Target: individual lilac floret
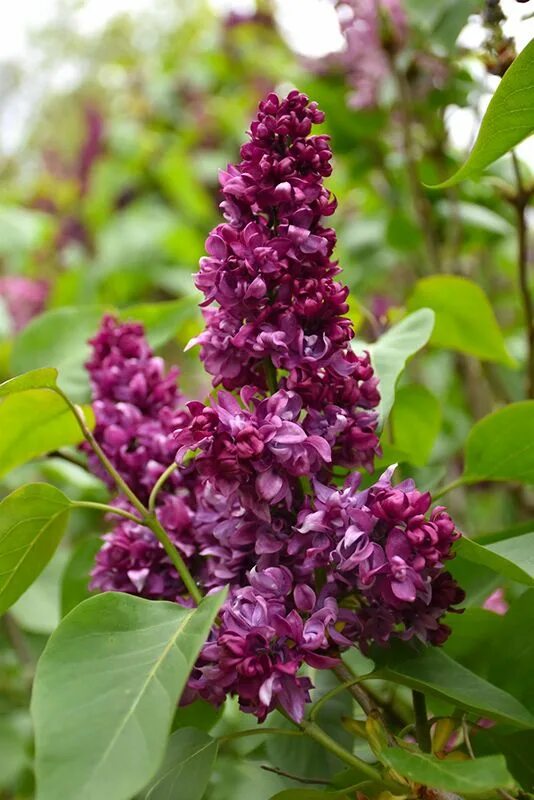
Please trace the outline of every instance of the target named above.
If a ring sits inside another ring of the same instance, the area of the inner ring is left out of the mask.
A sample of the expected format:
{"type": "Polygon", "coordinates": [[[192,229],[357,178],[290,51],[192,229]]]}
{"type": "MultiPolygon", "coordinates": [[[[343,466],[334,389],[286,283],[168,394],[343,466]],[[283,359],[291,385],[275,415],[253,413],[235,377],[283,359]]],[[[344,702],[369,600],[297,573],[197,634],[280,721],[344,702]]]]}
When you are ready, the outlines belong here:
{"type": "Polygon", "coordinates": [[[347,71],[349,84],[354,88],[348,102],[352,107],[358,109],[375,107],[378,103],[382,86],[390,71],[387,53],[393,53],[403,46],[407,37],[407,19],[402,0],[337,0],[336,5],[341,29],[346,42],[345,50],[334,59],[347,71]]]}
{"type": "Polygon", "coordinates": [[[449,574],[443,571],[444,563],[453,557],[452,546],[460,534],[443,507],[437,507],[430,511],[431,499],[429,493],[419,493],[411,480],[392,487],[390,468],[375,485],[364,491],[358,491],[359,476],[353,475],[340,490],[316,484],[314,507],[302,511],[299,518],[299,530],[309,538],[307,556],[315,565],[330,568],[337,584],[336,594],[355,595],[360,606],[352,623],[356,631],[360,625],[358,638],[363,645],[373,640],[385,642],[394,634],[406,638],[416,635],[433,643],[441,643],[449,633],[439,619],[463,598],[463,594],[449,574]]]}
{"type": "MultiPolygon", "coordinates": [[[[142,501],[146,501],[150,491],[156,480],[174,459],[176,447],[172,434],[175,427],[181,397],[176,382],[179,370],[172,368],[166,375],[164,361],[154,355],[145,338],[142,325],[134,323],[121,323],[110,316],[105,316],[98,334],[91,341],[92,355],[86,366],[90,376],[94,401],[93,406],[96,419],[95,438],[118,471],[142,501]]],[[[86,446],[92,470],[112,487],[113,483],[90,448],[86,446]]],[[[171,475],[170,486],[177,485],[178,477],[171,475]]]]}
{"type": "Polygon", "coordinates": [[[24,328],[32,319],[43,311],[49,292],[49,285],[44,281],[36,280],[20,276],[5,276],[0,278],[0,297],[4,302],[11,320],[11,328],[14,333],[18,332],[24,328]]]}
{"type": "Polygon", "coordinates": [[[229,393],[221,392],[210,407],[196,401],[189,403],[180,426],[175,433],[178,464],[189,450],[199,450],[194,463],[199,475],[230,500],[238,497],[244,506],[252,510],[260,518],[270,520],[270,506],[282,503],[290,507],[294,494],[295,478],[317,475],[331,460],[330,447],[324,438],[316,435],[308,435],[299,422],[303,402],[297,394],[281,390],[261,401],[255,396],[255,390],[248,387],[241,392],[242,405],[229,393]]]}
{"type": "Polygon", "coordinates": [[[267,714],[279,705],[297,722],[302,721],[312,685],[309,678],[297,675],[303,663],[322,670],[333,666],[339,661],[330,655],[327,629],[336,619],[337,605],[331,598],[322,605],[317,602],[314,591],[307,587],[295,586],[290,570],[282,568],[267,568],[262,572],[252,571],[249,575],[249,585],[235,589],[221,614],[221,625],[213,631],[212,638],[204,647],[188,686],[213,704],[220,705],[228,694],[237,696],[242,710],[256,715],[261,722],[267,714]]]}

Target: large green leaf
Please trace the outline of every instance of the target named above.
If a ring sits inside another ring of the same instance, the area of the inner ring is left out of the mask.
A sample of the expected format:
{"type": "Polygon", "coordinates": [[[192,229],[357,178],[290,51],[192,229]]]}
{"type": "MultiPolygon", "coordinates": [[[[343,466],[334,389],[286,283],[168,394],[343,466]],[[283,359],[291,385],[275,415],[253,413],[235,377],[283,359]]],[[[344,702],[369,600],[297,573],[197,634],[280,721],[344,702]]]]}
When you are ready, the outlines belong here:
{"type": "Polygon", "coordinates": [[[53,368],[42,368],[27,372],[10,379],[0,384],[0,398],[23,391],[46,388],[52,389],[56,387],[58,374],[57,370],[53,368]]]}
{"type": "Polygon", "coordinates": [[[75,402],[83,402],[90,397],[88,376],[84,367],[90,352],[87,340],[96,333],[100,320],[105,309],[99,306],[82,306],[57,308],[49,311],[32,320],[28,325],[17,337],[14,342],[11,363],[12,371],[17,373],[44,367],[56,367],[59,372],[58,384],[75,402]]]}
{"type": "Polygon", "coordinates": [[[521,728],[534,728],[534,718],[529,712],[516,698],[494,685],[483,679],[456,662],[439,648],[428,647],[420,651],[398,642],[387,649],[374,648],[372,655],[376,662],[377,676],[419,690],[433,694],[467,711],[499,721],[507,722],[521,728]]]}
{"type": "Polygon", "coordinates": [[[386,748],[380,755],[382,761],[401,775],[412,781],[432,788],[464,795],[479,794],[498,789],[514,789],[515,782],[506,767],[506,762],[503,756],[490,756],[478,759],[465,761],[449,760],[441,760],[431,755],[397,748],[386,748]]]}
{"type": "Polygon", "coordinates": [[[474,425],[468,437],[465,450],[464,478],[466,482],[513,480],[528,483],[534,482],[534,401],[530,400],[511,404],[485,417],[474,425]]]}
{"type": "Polygon", "coordinates": [[[464,277],[448,275],[436,275],[421,279],[417,282],[407,304],[409,309],[431,308],[435,313],[435,324],[430,341],[433,345],[454,350],[478,357],[483,360],[511,365],[514,363],[506,349],[503,337],[488,299],[482,288],[472,281],[464,277]]]}
{"type": "MultiPolygon", "coordinates": [[[[12,469],[33,459],[65,446],[75,445],[83,441],[83,435],[73,414],[66,402],[54,389],[42,388],[16,392],[8,395],[0,400],[0,427],[2,434],[0,441],[0,476],[12,469]]],[[[84,414],[88,424],[91,428],[95,424],[91,407],[84,407],[84,414]]]]}
{"type": "Polygon", "coordinates": [[[505,756],[508,768],[514,777],[521,785],[523,789],[530,793],[534,792],[534,761],[532,757],[534,750],[534,731],[523,731],[510,734],[500,730],[500,726],[496,728],[485,730],[477,734],[474,744],[477,753],[500,753],[505,756]]]}
{"type": "Polygon", "coordinates": [[[187,609],[172,603],[150,601],[124,594],[107,593],[85,600],[66,616],[50,639],[38,664],[32,703],[36,740],[37,800],[56,800],[60,797],[75,797],[79,800],[128,800],[150,781],[162,762],[174,709],[201,647],[205,641],[226,593],[222,592],[206,598],[197,609],[187,609]]]}
{"type": "Polygon", "coordinates": [[[497,637],[492,640],[489,656],[490,664],[489,677],[495,683],[518,698],[529,710],[534,711],[534,676],[532,666],[534,662],[534,637],[530,634],[534,628],[534,589],[529,589],[514,602],[504,617],[497,637]]]}
{"type": "Polygon", "coordinates": [[[457,551],[468,560],[486,566],[505,577],[527,585],[534,586],[534,532],[485,546],[463,536],[457,544],[457,551]]]}
{"type": "Polygon", "coordinates": [[[444,188],[476,175],[510,150],[534,131],[534,105],[531,100],[534,89],[534,39],[525,48],[517,57],[505,74],[489,104],[482,121],[476,141],[466,162],[451,178],[433,188],[444,188]]]}
{"type": "Polygon", "coordinates": [[[396,394],[391,416],[391,424],[394,446],[406,454],[406,460],[417,466],[424,466],[427,462],[440,429],[441,419],[441,409],[439,401],[433,393],[423,385],[410,384],[399,388],[396,394]]]}
{"type": "Polygon", "coordinates": [[[405,366],[408,359],[425,346],[431,335],[434,323],[434,314],[430,309],[422,308],[415,313],[409,315],[393,326],[375,342],[365,346],[360,342],[357,346],[359,350],[365,349],[369,351],[373,366],[379,378],[379,389],[381,397],[379,411],[382,423],[387,419],[394,401],[396,383],[405,366]]]}
{"type": "Polygon", "coordinates": [[[164,762],[161,768],[145,794],[145,800],[174,800],[178,798],[182,800],[201,800],[208,784],[217,752],[217,741],[204,732],[193,728],[181,728],[173,733],[169,740],[164,762]]]}
{"type": "Polygon", "coordinates": [[[64,494],[54,487],[46,484],[31,484],[19,488],[0,502],[0,614],[12,605],[32,583],[42,571],[53,555],[65,530],[70,502],[64,494]]]}

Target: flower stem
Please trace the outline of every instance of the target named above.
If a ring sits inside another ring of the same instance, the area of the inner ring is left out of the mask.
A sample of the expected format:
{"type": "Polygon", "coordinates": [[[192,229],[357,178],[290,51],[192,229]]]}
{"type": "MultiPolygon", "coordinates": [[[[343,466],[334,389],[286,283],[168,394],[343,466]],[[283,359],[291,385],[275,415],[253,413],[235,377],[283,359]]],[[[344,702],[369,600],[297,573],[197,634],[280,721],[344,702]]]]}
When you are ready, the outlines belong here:
{"type": "Polygon", "coordinates": [[[148,510],[153,513],[155,505],[159,492],[167,480],[178,467],[178,463],[174,463],[168,466],[157,480],[150,494],[148,502],[148,510]]]}
{"type": "Polygon", "coordinates": [[[98,510],[107,513],[116,515],[130,520],[138,524],[142,525],[144,524],[142,519],[121,508],[97,502],[89,501],[74,501],[70,504],[75,508],[86,508],[98,510]]]}
{"type": "Polygon", "coordinates": [[[182,557],[170,539],[167,533],[155,515],[149,514],[144,517],[145,523],[153,532],[163,546],[169,558],[175,567],[183,582],[196,604],[200,603],[202,596],[197,586],[182,557]]]}
{"type": "Polygon", "coordinates": [[[374,781],[382,782],[382,777],[379,771],[370,764],[364,761],[344,748],[324,731],[315,722],[303,721],[300,725],[301,730],[309,737],[314,740],[345,763],[353,767],[374,781]]]}
{"type": "Polygon", "coordinates": [[[465,484],[466,482],[463,476],[460,477],[447,484],[435,493],[432,493],[433,500],[436,500],[441,497],[448,493],[454,489],[465,484]]]}
{"type": "MultiPolygon", "coordinates": [[[[61,395],[72,411],[85,438],[88,442],[104,468],[113,479],[118,488],[127,498],[139,513],[142,523],[151,530],[162,545],[194,601],[197,605],[201,601],[202,596],[193,578],[180,554],[171,541],[168,535],[154,514],[149,511],[130,488],[105,454],[93,435],[86,422],[82,409],[75,405],[57,386],[56,392],[61,395]]],[[[116,509],[112,509],[115,514],[116,509]]]]}
{"type": "Polygon", "coordinates": [[[274,735],[301,736],[304,734],[299,730],[295,730],[283,728],[257,726],[259,727],[256,728],[238,731],[224,735],[218,739],[220,744],[236,739],[259,735],[274,735]]]}
{"type": "Polygon", "coordinates": [[[415,719],[415,729],[417,742],[421,750],[426,753],[430,753],[432,748],[429,724],[428,723],[428,716],[426,706],[426,702],[424,694],[418,691],[414,690],[412,694],[415,719]]]}
{"type": "Polygon", "coordinates": [[[512,150],[512,160],[516,178],[517,190],[513,203],[516,210],[518,243],[518,275],[520,291],[524,311],[527,346],[527,398],[534,399],[534,308],[529,285],[528,272],[528,235],[527,210],[530,194],[524,187],[520,169],[519,161],[516,155],[512,150]]]}

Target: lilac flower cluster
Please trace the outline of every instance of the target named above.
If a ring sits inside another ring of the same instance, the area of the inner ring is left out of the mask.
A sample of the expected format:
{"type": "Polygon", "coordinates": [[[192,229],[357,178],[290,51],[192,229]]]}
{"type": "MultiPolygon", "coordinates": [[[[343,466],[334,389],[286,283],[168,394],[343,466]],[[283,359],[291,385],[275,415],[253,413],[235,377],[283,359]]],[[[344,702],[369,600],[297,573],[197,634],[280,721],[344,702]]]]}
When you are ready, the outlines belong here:
{"type": "Polygon", "coordinates": [[[221,173],[222,207],[227,221],[213,229],[205,244],[209,256],[202,259],[195,285],[204,293],[206,329],[194,342],[202,345],[201,357],[214,382],[232,390],[251,385],[265,390],[270,371],[284,370],[281,386],[300,395],[308,412],[302,426],[311,435],[327,436],[330,445],[343,466],[370,466],[378,448],[375,407],[378,403],[377,383],[367,356],[357,357],[349,347],[355,330],[346,315],[348,288],[334,279],[340,267],[331,259],[336,240],[334,229],[323,226],[323,218],[332,215],[337,205],[322,182],[331,172],[331,152],[327,135],[310,135],[313,124],[323,123],[324,115],[306,96],[294,90],[283,101],[272,93],[260,104],[258,115],[251,125],[250,141],[241,148],[242,161],[221,173]]]}
{"type": "MultiPolygon", "coordinates": [[[[242,163],[223,174],[224,208],[229,221],[212,232],[197,281],[208,301],[219,305],[206,311],[207,328],[200,338],[204,363],[225,389],[206,404],[196,401],[184,404],[176,385],[177,370],[167,372],[146,343],[141,326],[105,318],[88,365],[95,397],[96,437],[110,460],[144,503],[163,470],[176,459],[178,466],[159,494],[155,511],[203,592],[230,585],[229,597],[191,676],[186,698],[199,695],[218,705],[228,694],[237,696],[242,708],[262,719],[278,705],[301,721],[311,686],[301,667],[330,668],[348,646],[386,645],[392,637],[413,638],[439,645],[449,633],[440,618],[462,600],[462,593],[444,567],[458,533],[443,507],[431,509],[431,498],[408,481],[393,487],[391,468],[368,489],[359,490],[360,474],[352,473],[340,488],[333,480],[333,465],[371,467],[377,447],[376,426],[377,383],[368,358],[355,356],[348,346],[354,331],[344,314],[346,289],[332,279],[338,269],[330,259],[335,236],[319,220],[335,207],[321,181],[330,170],[327,138],[309,136],[312,123],[322,121],[322,113],[302,95],[294,91],[283,101],[270,94],[251,128],[251,142],[242,149],[242,163]]],[[[160,544],[146,528],[123,519],[106,535],[93,572],[93,587],[192,603],[160,544]]],[[[90,456],[91,468],[102,475],[99,464],[90,456]]]]}
{"type": "Polygon", "coordinates": [[[45,281],[32,279],[21,276],[12,275],[0,277],[0,297],[5,304],[11,323],[12,332],[16,333],[23,329],[32,319],[44,310],[49,291],[49,286],[45,281]]]}
{"type": "MultiPolygon", "coordinates": [[[[86,366],[90,376],[94,400],[93,405],[96,421],[94,435],[106,455],[139,499],[146,503],[153,485],[174,458],[176,447],[172,434],[181,415],[182,398],[177,387],[178,370],[174,367],[166,375],[163,360],[155,357],[145,339],[143,326],[132,323],[120,323],[110,316],[106,316],[97,335],[91,340],[92,356],[86,366]]],[[[182,583],[160,544],[146,528],[128,520],[121,519],[112,532],[106,535],[92,574],[92,588],[138,593],[148,597],[177,600],[183,591],[182,583]]],[[[158,499],[157,514],[173,542],[185,556],[191,556],[196,549],[192,547],[190,532],[192,513],[190,506],[192,480],[185,471],[171,475],[158,499]]],[[[112,488],[114,484],[89,446],[82,445],[88,456],[90,468],[112,488]]],[[[117,504],[132,511],[122,498],[117,504]]]]}
{"type": "Polygon", "coordinates": [[[388,55],[402,48],[407,38],[407,19],[402,0],[337,0],[336,7],[342,32],[346,43],[345,49],[336,59],[347,73],[348,80],[353,90],[349,98],[349,105],[356,109],[371,108],[377,106],[382,86],[390,71],[388,55]]]}

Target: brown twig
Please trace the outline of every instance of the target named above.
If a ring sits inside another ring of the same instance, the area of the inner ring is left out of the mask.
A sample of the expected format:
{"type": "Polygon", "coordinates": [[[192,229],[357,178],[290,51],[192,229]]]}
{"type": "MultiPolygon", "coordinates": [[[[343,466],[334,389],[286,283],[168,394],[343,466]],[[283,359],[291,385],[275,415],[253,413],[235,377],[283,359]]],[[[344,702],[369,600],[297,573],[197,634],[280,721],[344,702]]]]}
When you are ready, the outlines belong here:
{"type": "Polygon", "coordinates": [[[304,784],[312,785],[316,784],[329,786],[331,784],[328,780],[317,778],[314,779],[310,778],[301,777],[282,770],[278,768],[265,765],[261,765],[261,769],[292,780],[304,784]]]}

